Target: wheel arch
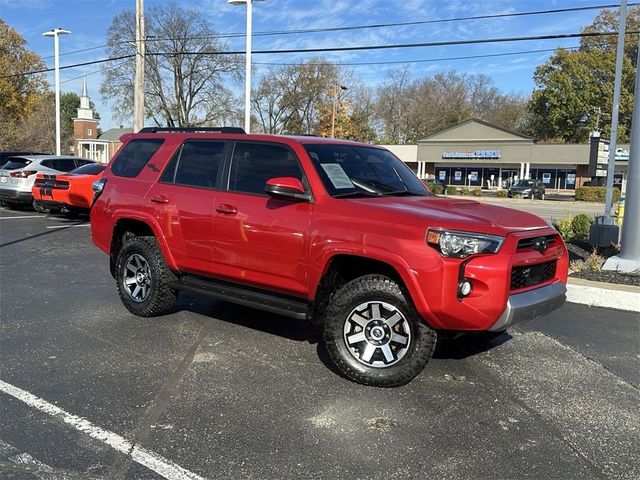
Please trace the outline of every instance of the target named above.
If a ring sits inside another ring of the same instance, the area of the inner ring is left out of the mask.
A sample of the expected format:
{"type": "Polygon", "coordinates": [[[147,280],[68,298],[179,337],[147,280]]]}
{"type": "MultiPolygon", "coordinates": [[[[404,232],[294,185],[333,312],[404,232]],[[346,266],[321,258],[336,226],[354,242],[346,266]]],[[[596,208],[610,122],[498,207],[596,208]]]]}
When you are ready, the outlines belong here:
{"type": "Polygon", "coordinates": [[[400,287],[408,293],[408,301],[412,302],[418,311],[423,311],[424,300],[411,275],[408,268],[404,268],[402,264],[396,262],[350,253],[336,253],[325,262],[324,267],[314,290],[310,292],[314,301],[314,318],[321,317],[327,306],[331,293],[341,286],[358,277],[370,274],[382,274],[387,276],[398,283],[400,287]]]}
{"type": "Polygon", "coordinates": [[[115,277],[115,268],[117,256],[126,240],[129,236],[154,236],[161,250],[166,263],[172,269],[176,269],[174,260],[168,249],[165,239],[161,232],[153,222],[149,222],[145,220],[137,218],[124,217],[117,220],[114,225],[110,246],[110,273],[115,277]]]}

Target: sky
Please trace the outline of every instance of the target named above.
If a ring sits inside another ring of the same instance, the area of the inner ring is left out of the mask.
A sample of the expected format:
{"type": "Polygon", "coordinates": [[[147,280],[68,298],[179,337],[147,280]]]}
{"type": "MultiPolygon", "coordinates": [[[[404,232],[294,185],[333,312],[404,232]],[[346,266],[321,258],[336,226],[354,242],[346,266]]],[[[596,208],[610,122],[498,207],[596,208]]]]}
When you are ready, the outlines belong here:
{"type": "MultiPolygon", "coordinates": [[[[510,13],[617,3],[615,0],[267,0],[253,2],[253,33],[267,31],[309,29],[442,19],[490,14],[510,13]]],[[[358,81],[367,86],[379,85],[400,66],[409,65],[414,78],[452,70],[469,74],[487,74],[500,90],[528,96],[534,87],[532,72],[552,55],[552,51],[476,59],[442,60],[451,57],[542,50],[576,46],[579,39],[561,39],[492,44],[410,48],[329,53],[321,54],[329,61],[349,64],[358,81]],[[397,64],[355,65],[367,62],[401,62],[397,64]]],[[[463,21],[335,32],[253,37],[253,50],[261,50],[395,44],[488,38],[578,33],[582,27],[592,22],[599,10],[588,10],[575,12],[463,21]]],[[[53,40],[41,34],[53,28],[63,28],[73,33],[60,37],[60,66],[105,58],[106,33],[114,15],[122,11],[135,9],[135,0],[0,0],[0,17],[25,38],[27,47],[43,57],[48,67],[53,67],[53,40]]],[[[82,78],[86,76],[90,96],[100,114],[102,131],[118,126],[119,121],[112,118],[110,101],[100,96],[103,64],[61,70],[61,92],[82,92],[82,78]]],[[[200,10],[217,32],[245,34],[246,7],[228,4],[226,0],[173,1],[200,10]]],[[[275,63],[301,62],[319,54],[254,54],[254,84],[275,63]]],[[[244,36],[224,39],[230,51],[245,51],[244,36]]],[[[172,0],[144,0],[145,9],[172,0]]],[[[241,96],[244,84],[240,83],[233,87],[241,96]]],[[[51,72],[47,77],[53,89],[54,76],[51,72]]]]}

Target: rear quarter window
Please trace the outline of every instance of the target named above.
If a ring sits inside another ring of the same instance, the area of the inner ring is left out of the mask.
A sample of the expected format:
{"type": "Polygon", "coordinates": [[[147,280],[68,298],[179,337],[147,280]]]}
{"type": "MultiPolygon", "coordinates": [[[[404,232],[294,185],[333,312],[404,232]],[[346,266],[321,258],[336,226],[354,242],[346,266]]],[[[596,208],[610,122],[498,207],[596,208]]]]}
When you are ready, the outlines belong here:
{"type": "Polygon", "coordinates": [[[162,144],[165,139],[138,139],[130,140],[123,148],[113,162],[111,169],[114,175],[124,177],[132,178],[137,176],[162,144]]]}
{"type": "Polygon", "coordinates": [[[30,160],[22,159],[10,159],[2,168],[6,170],[14,170],[18,169],[23,168],[32,163],[30,160]]]}

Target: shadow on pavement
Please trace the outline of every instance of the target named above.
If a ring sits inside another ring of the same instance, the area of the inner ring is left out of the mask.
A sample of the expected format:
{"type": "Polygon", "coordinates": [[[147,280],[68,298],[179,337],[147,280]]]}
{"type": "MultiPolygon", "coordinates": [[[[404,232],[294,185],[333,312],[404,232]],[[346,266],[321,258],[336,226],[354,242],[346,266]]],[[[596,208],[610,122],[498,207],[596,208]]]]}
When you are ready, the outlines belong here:
{"type": "Polygon", "coordinates": [[[461,333],[454,336],[441,336],[438,341],[433,357],[435,359],[450,359],[461,360],[487,351],[506,342],[512,338],[507,332],[479,332],[477,333],[461,333]]]}
{"type": "MultiPolygon", "coordinates": [[[[181,292],[173,312],[188,311],[236,325],[299,342],[306,342],[317,345],[317,355],[324,365],[335,373],[340,374],[333,364],[324,345],[320,327],[307,321],[292,319],[275,314],[214,299],[205,295],[200,295],[190,292],[181,292]]],[[[507,333],[492,334],[487,332],[479,333],[461,333],[453,336],[449,335],[440,335],[433,357],[435,359],[446,359],[461,360],[489,350],[513,338],[507,333]]]]}

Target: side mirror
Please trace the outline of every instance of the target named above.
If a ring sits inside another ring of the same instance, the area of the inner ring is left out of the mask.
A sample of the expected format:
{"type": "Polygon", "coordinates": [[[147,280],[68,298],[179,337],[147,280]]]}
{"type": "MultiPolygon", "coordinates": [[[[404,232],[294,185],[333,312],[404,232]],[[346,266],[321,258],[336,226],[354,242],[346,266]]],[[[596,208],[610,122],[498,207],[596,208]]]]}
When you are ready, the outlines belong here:
{"type": "Polygon", "coordinates": [[[265,189],[266,193],[273,197],[280,198],[310,201],[312,197],[306,191],[300,180],[294,177],[278,177],[267,180],[265,189]]]}

